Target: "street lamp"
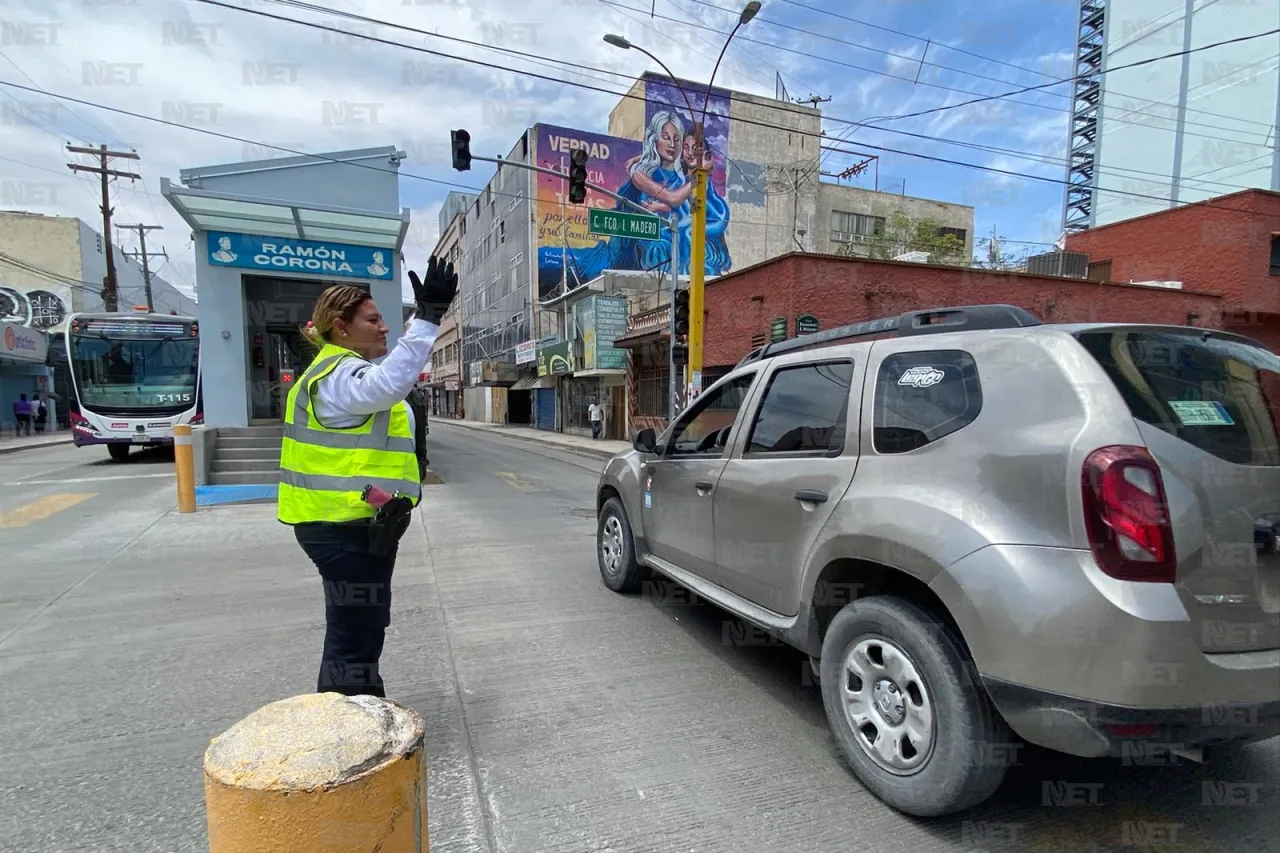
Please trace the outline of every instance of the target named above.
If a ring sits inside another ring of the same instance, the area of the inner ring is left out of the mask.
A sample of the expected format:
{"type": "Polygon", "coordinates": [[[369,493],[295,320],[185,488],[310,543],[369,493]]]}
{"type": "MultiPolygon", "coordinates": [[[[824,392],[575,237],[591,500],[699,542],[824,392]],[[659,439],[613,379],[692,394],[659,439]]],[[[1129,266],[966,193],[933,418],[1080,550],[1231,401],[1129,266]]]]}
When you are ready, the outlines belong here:
{"type": "Polygon", "coordinates": [[[611,34],[604,37],[606,43],[624,49],[637,49],[659,64],[684,96],[690,112],[690,119],[695,121],[695,147],[696,165],[694,170],[695,188],[691,206],[693,215],[691,242],[690,273],[690,306],[688,382],[691,386],[691,397],[701,392],[703,359],[706,221],[706,208],[708,173],[704,165],[704,128],[714,79],[729,45],[739,29],[757,16],[762,4],[757,0],[750,0],[743,9],[735,26],[729,35],[718,57],[707,86],[700,120],[695,120],[695,113],[687,93],[680,84],[678,79],[663,62],[647,50],[631,43],[621,36],[611,34]]]}

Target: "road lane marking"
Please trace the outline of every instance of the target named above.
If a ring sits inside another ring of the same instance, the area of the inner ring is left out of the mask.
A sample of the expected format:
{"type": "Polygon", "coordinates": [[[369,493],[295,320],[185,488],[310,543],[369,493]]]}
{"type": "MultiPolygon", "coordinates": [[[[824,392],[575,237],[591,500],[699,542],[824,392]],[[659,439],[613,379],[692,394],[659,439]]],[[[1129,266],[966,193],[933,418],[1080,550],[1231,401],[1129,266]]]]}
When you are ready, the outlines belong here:
{"type": "Polygon", "coordinates": [[[72,507],[97,495],[97,493],[80,493],[78,494],[54,494],[18,507],[13,510],[0,512],[0,529],[11,529],[24,527],[72,507]]]}
{"type": "Polygon", "coordinates": [[[534,485],[526,482],[512,472],[495,472],[495,475],[514,488],[522,492],[528,493],[542,491],[534,485]]]}
{"type": "Polygon", "coordinates": [[[143,479],[157,479],[162,478],[175,479],[176,473],[167,473],[124,475],[116,475],[100,477],[73,478],[69,479],[23,480],[6,483],[7,486],[33,485],[54,485],[98,482],[143,479]]]}

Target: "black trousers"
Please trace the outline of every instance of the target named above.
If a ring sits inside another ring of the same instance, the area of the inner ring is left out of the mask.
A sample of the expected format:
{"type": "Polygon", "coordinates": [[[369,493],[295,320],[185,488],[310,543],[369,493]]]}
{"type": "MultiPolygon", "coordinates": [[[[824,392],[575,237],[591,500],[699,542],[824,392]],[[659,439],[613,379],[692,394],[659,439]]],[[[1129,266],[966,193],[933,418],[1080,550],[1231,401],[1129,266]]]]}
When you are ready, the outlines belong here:
{"type": "Polygon", "coordinates": [[[379,665],[391,611],[391,583],[399,542],[410,524],[410,516],[399,523],[393,545],[385,556],[374,556],[369,550],[369,529],[366,525],[317,523],[295,525],[295,535],[303,550],[316,566],[323,581],[326,627],[317,692],[334,692],[350,696],[367,695],[382,697],[386,695],[379,665]]]}
{"type": "Polygon", "coordinates": [[[602,423],[601,421],[591,421],[592,439],[598,439],[601,433],[602,423]]]}

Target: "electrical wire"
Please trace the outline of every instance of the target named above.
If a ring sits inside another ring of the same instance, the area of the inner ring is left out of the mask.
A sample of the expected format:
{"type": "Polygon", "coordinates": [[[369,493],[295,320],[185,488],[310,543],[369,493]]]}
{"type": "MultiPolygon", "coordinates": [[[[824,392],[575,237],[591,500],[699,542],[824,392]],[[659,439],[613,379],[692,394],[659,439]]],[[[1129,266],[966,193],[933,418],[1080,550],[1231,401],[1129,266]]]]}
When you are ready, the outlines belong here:
{"type": "MultiPolygon", "coordinates": [[[[783,24],[764,18],[757,18],[760,22],[766,25],[803,34],[815,38],[831,41],[875,53],[879,53],[890,57],[907,61],[922,67],[929,66],[986,81],[1007,84],[1011,82],[1003,79],[979,74],[975,72],[923,60],[863,44],[842,39],[823,33],[783,24]]],[[[1188,106],[1187,112],[1249,124],[1255,124],[1265,127],[1271,127],[1268,123],[1234,117],[1202,110],[1188,106]]],[[[688,0],[691,2],[724,12],[736,15],[739,11],[719,6],[706,0],[688,0]]],[[[933,40],[910,34],[891,31],[897,34],[923,42],[927,42],[930,46],[945,47],[933,40]]],[[[875,26],[854,19],[810,7],[804,6],[812,11],[821,12],[868,26],[875,26]]],[[[1160,101],[1115,93],[1119,96],[1145,101],[1153,105],[1164,105],[1160,101]]],[[[1019,67],[970,52],[971,56],[1015,68],[1019,67]]],[[[1051,93],[1055,97],[1062,98],[1070,102],[1075,101],[1071,95],[1051,93]]],[[[1197,126],[1215,128],[1215,124],[1186,122],[1197,126]]],[[[1052,77],[1045,72],[1031,71],[1042,77],[1052,77]]],[[[1068,113],[1073,111],[1069,108],[1055,108],[1068,113]]],[[[1220,0],[1210,0],[1205,7],[1220,0]]],[[[1133,110],[1144,115],[1148,114],[1138,110],[1133,110]]],[[[1030,71],[1031,69],[1022,68],[1019,70],[1030,71]]],[[[804,4],[792,4],[800,7],[804,4]]]]}

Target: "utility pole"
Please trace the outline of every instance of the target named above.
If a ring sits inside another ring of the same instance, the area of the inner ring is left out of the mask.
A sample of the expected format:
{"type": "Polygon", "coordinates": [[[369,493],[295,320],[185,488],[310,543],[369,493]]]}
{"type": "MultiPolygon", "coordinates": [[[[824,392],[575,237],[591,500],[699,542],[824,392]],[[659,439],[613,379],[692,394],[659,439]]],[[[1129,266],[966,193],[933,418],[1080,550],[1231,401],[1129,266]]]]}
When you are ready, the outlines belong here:
{"type": "Polygon", "coordinates": [[[110,159],[116,158],[140,160],[139,154],[131,152],[111,152],[104,143],[97,148],[79,147],[68,145],[67,150],[72,153],[92,155],[99,159],[99,166],[89,167],[76,164],[67,164],[73,172],[86,172],[100,175],[102,200],[103,226],[107,270],[101,293],[106,311],[112,312],[118,311],[118,286],[111,239],[111,219],[112,211],[109,194],[109,177],[125,177],[134,180],[141,179],[142,175],[110,169],[108,165],[110,159]]]}
{"type": "MultiPolygon", "coordinates": [[[[144,282],[147,308],[149,312],[154,312],[154,307],[149,264],[149,255],[146,248],[145,235],[148,231],[163,230],[162,226],[150,226],[138,224],[134,225],[121,225],[121,229],[137,231],[140,241],[140,251],[128,255],[132,257],[140,258],[143,266],[144,282]]],[[[168,260],[167,251],[162,249],[161,253],[151,253],[155,256],[163,257],[168,260]]]]}
{"type": "Polygon", "coordinates": [[[818,104],[823,103],[830,102],[833,97],[827,97],[825,98],[811,94],[808,98],[800,98],[794,99],[794,102],[798,104],[803,104],[807,103],[816,108],[818,104]]]}

